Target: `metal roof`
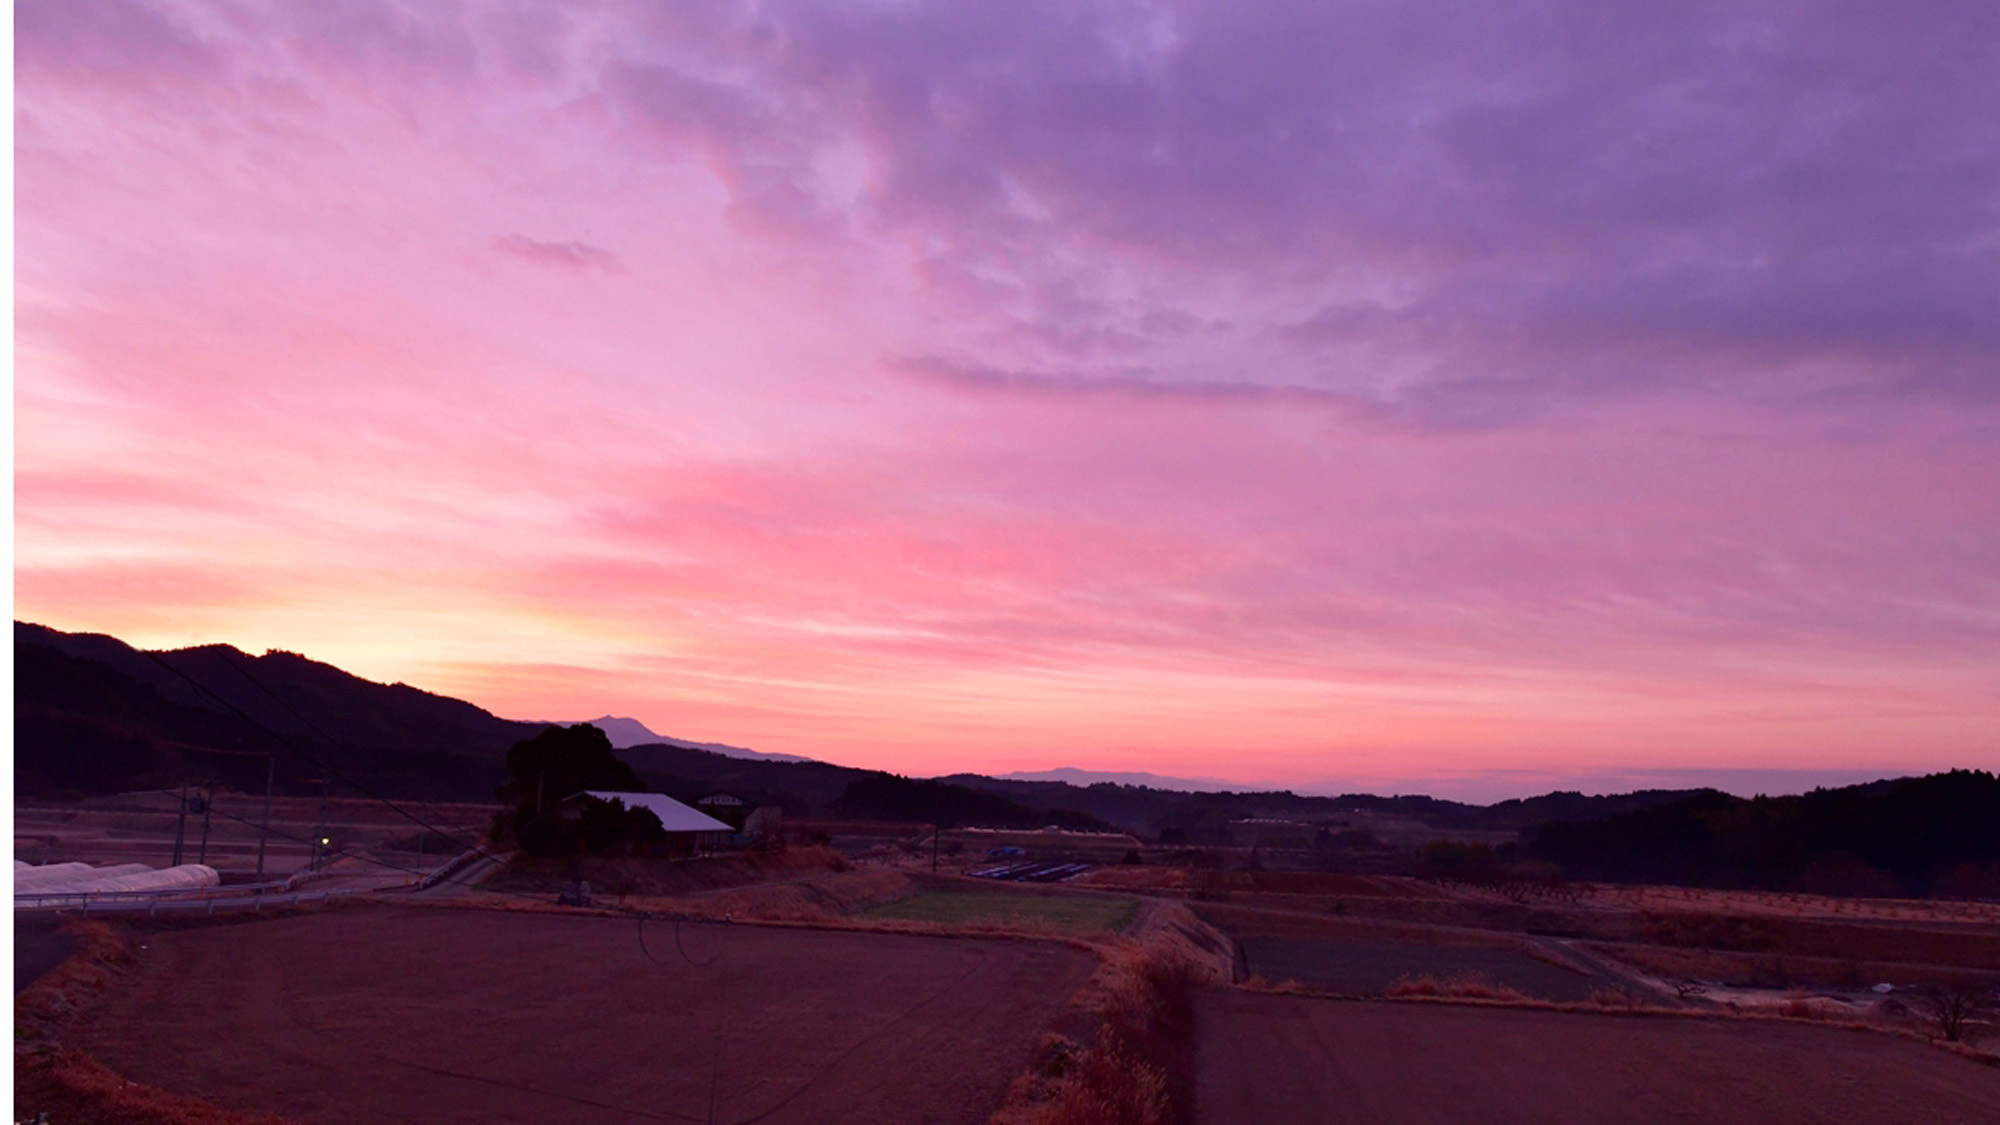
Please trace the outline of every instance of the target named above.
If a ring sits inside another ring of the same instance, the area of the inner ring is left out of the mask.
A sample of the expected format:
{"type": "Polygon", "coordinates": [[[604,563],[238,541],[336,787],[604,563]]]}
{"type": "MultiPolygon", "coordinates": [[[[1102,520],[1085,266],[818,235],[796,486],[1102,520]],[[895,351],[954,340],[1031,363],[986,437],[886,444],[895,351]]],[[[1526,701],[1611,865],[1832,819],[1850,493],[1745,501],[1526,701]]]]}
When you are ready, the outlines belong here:
{"type": "Polygon", "coordinates": [[[730,826],[663,794],[636,792],[584,791],[568,799],[573,800],[578,796],[590,796],[601,800],[621,802],[626,808],[644,808],[654,813],[667,832],[712,832],[729,833],[734,831],[730,826]]]}

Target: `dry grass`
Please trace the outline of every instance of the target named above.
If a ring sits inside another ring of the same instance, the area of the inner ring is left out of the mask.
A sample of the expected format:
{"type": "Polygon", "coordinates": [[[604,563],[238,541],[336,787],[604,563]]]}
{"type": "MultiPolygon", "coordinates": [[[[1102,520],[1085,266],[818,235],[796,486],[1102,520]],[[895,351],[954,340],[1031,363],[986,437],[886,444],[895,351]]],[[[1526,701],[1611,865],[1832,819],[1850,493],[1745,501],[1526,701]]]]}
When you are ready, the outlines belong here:
{"type": "Polygon", "coordinates": [[[1478,972],[1468,972],[1441,981],[1430,974],[1402,978],[1387,991],[1389,997],[1443,997],[1512,1003],[1532,1001],[1531,997],[1515,989],[1493,984],[1478,972]]]}
{"type": "Polygon", "coordinates": [[[1193,1038],[1190,991],[1198,983],[1228,983],[1234,960],[1216,949],[1228,945],[1180,907],[1170,907],[1142,920],[1143,939],[1121,939],[1099,944],[1100,967],[1078,996],[1077,1005],[1097,1020],[1097,1036],[1087,1048],[1058,1035],[1046,1039],[1033,1069],[1015,1082],[1002,1109],[993,1118],[994,1125],[1174,1125],[1187,1119],[1191,1090],[1193,1038]]]}
{"type": "Polygon", "coordinates": [[[251,1114],[225,1109],[201,1100],[129,1082],[86,1053],[66,1049],[26,1056],[16,1055],[15,1112],[23,1116],[47,1112],[50,1120],[69,1125],[288,1125],[288,1120],[274,1115],[251,1114]]]}
{"type": "Polygon", "coordinates": [[[77,951],[16,997],[15,1042],[17,1058],[25,1051],[54,1050],[62,1027],[110,986],[115,971],[132,965],[132,955],[110,926],[100,921],[80,920],[67,924],[62,931],[77,940],[77,951]]]}
{"type": "Polygon", "coordinates": [[[1598,988],[1592,990],[1589,999],[1590,1004],[1601,1009],[1635,1010],[1645,1006],[1640,999],[1625,990],[1613,988],[1598,988]]]}
{"type": "Polygon", "coordinates": [[[1094,1043],[1073,1055],[1069,1066],[1045,1089],[1045,1098],[1023,1115],[1005,1120],[1022,1125],[1163,1125],[1180,1119],[1175,1079],[1185,1080],[1188,1072],[1182,1057],[1192,1050],[1189,989],[1195,978],[1195,969],[1163,944],[1151,946],[1123,945],[1107,951],[1100,971],[1086,991],[1100,1027],[1094,1043]]]}

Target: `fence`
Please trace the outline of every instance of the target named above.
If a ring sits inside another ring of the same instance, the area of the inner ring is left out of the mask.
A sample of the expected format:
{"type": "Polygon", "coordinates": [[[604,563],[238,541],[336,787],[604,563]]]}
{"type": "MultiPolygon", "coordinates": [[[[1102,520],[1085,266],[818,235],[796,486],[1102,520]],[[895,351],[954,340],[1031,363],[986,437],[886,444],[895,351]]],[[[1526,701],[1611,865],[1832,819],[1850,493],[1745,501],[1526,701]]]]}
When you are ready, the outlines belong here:
{"type": "Polygon", "coordinates": [[[356,893],[350,889],[304,892],[284,890],[280,882],[219,888],[226,893],[152,892],[79,892],[15,895],[16,910],[73,909],[85,915],[112,913],[144,913],[153,917],[162,912],[198,911],[206,914],[242,910],[260,911],[266,906],[278,907],[343,898],[356,893]]]}

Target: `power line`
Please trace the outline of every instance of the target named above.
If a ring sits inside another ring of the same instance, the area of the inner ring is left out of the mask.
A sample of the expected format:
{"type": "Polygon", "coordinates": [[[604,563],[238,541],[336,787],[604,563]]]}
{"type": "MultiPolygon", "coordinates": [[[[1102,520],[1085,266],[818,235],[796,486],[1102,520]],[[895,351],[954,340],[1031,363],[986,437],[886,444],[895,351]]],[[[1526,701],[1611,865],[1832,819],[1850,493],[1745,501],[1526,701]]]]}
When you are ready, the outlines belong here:
{"type": "MultiPolygon", "coordinates": [[[[139,649],[141,653],[164,669],[185,681],[193,688],[268,735],[286,749],[321,772],[339,777],[342,782],[359,793],[382,804],[411,822],[434,832],[462,848],[479,853],[483,857],[492,858],[484,848],[468,844],[459,837],[408,811],[388,798],[365,787],[347,775],[300,748],[290,740],[149,650],[139,649]]],[[[238,668],[254,684],[256,680],[238,668]]]]}
{"type": "MultiPolygon", "coordinates": [[[[338,777],[351,788],[382,804],[411,822],[485,859],[498,859],[483,847],[466,844],[461,838],[408,811],[388,798],[361,785],[352,778],[298,747],[290,740],[149,650],[139,649],[143,655],[267,735],[308,764],[324,773],[338,777]]],[[[337,743],[239,665],[224,656],[224,660],[248,681],[329,743],[337,743]]],[[[687,964],[695,968],[707,968],[723,956],[720,950],[706,962],[696,962],[686,953],[679,930],[684,916],[680,913],[667,913],[664,918],[673,922],[676,950],[687,964]]],[[[382,867],[420,876],[428,876],[431,872],[407,867],[349,851],[351,856],[382,867]]],[[[639,942],[643,953],[657,964],[666,964],[652,955],[644,940],[644,922],[650,918],[660,920],[656,912],[637,912],[640,927],[639,942]]],[[[539,902],[546,901],[542,895],[500,889],[482,888],[483,893],[493,893],[539,902]]],[[[284,838],[317,846],[316,841],[277,832],[284,838]]],[[[224,817],[248,824],[253,823],[224,812],[224,817]]]]}
{"type": "MultiPolygon", "coordinates": [[[[337,745],[340,743],[305,715],[298,711],[262,681],[252,675],[248,669],[230,656],[226,650],[220,654],[222,660],[245,680],[314,733],[325,743],[337,745]]],[[[435,814],[426,802],[415,802],[428,813],[435,814]]]]}

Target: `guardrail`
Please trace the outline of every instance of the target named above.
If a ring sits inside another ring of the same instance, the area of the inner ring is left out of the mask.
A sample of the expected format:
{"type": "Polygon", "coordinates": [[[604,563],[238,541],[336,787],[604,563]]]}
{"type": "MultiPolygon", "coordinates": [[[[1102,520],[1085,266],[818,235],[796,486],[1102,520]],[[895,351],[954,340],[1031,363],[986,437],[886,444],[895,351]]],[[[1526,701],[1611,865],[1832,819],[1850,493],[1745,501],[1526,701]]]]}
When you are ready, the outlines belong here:
{"type": "Polygon", "coordinates": [[[18,892],[13,896],[17,906],[37,905],[44,900],[74,900],[81,899],[132,900],[137,899],[203,897],[232,897],[266,893],[284,888],[282,881],[250,884],[221,884],[202,887],[187,887],[132,890],[100,890],[88,888],[64,891],[36,891],[18,892]]]}
{"type": "Polygon", "coordinates": [[[266,894],[186,897],[144,896],[113,897],[109,895],[33,896],[41,901],[30,903],[19,901],[30,896],[17,896],[16,908],[41,909],[74,908],[84,916],[111,913],[144,913],[152,917],[162,913],[198,911],[207,914],[243,910],[260,911],[267,906],[272,908],[342,898],[358,893],[350,888],[321,891],[266,894]]]}
{"type": "Polygon", "coordinates": [[[197,900],[158,900],[151,903],[87,903],[80,910],[84,916],[101,913],[137,912],[142,910],[152,917],[163,911],[200,911],[207,914],[237,910],[261,911],[265,906],[277,907],[344,898],[358,893],[350,888],[333,890],[244,896],[215,897],[197,900]]]}
{"type": "Polygon", "coordinates": [[[39,892],[14,895],[15,909],[77,909],[86,914],[92,913],[200,909],[212,914],[217,909],[261,908],[265,904],[277,905],[320,900],[355,893],[350,889],[316,892],[295,892],[280,882],[222,887],[149,891],[99,891],[39,892]]]}
{"type": "Polygon", "coordinates": [[[455,856],[424,876],[415,883],[415,890],[427,890],[442,882],[479,859],[488,857],[490,853],[480,849],[472,849],[455,856]]]}

